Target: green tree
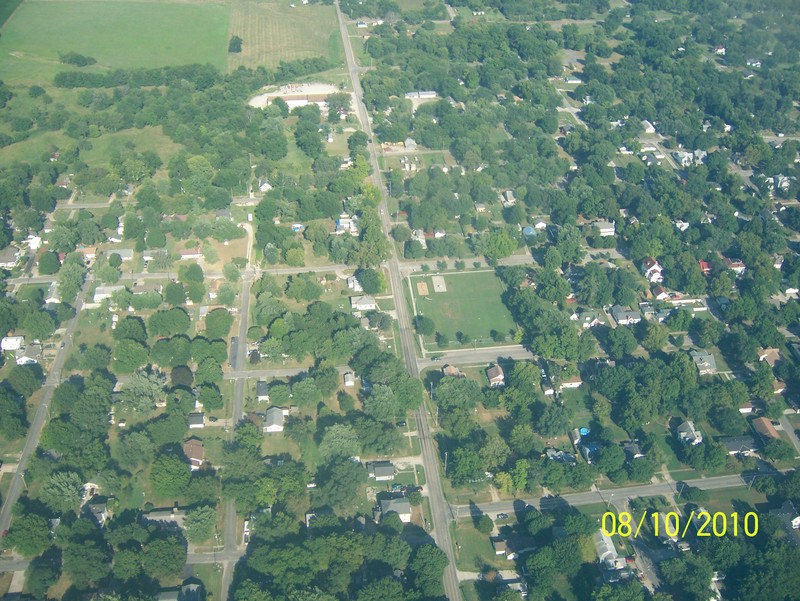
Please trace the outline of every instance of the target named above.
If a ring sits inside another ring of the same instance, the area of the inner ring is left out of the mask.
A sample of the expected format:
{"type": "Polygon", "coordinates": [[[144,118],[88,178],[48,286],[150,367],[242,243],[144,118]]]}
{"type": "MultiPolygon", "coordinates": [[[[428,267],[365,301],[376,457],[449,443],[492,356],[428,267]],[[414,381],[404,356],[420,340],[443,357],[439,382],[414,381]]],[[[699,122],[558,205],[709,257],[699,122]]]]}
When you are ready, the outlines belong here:
{"type": "Polygon", "coordinates": [[[23,397],[28,398],[37,390],[41,387],[43,380],[43,375],[40,366],[38,365],[16,365],[11,368],[7,376],[7,381],[11,388],[23,397]]]}
{"type": "Polygon", "coordinates": [[[131,373],[146,363],[148,358],[148,349],[140,343],[129,339],[125,339],[118,342],[115,346],[113,353],[113,370],[119,373],[131,373]]]}
{"type": "Polygon", "coordinates": [[[120,401],[137,412],[145,413],[153,410],[159,402],[164,401],[166,397],[165,389],[166,383],[166,378],[162,375],[151,372],[143,371],[138,371],[131,376],[128,382],[123,388],[120,395],[120,401]]]}
{"type": "Polygon", "coordinates": [[[12,524],[6,540],[6,544],[11,547],[15,548],[18,553],[26,557],[31,557],[39,555],[47,549],[50,545],[49,529],[47,521],[43,517],[33,514],[25,514],[15,519],[12,524]]]}
{"type": "Polygon", "coordinates": [[[435,545],[427,544],[419,547],[415,550],[408,567],[415,586],[427,597],[438,597],[444,595],[443,580],[443,575],[448,563],[445,553],[435,545]]]}
{"type": "Polygon", "coordinates": [[[421,315],[417,315],[414,319],[414,326],[417,331],[420,335],[427,336],[432,336],[435,332],[435,325],[434,321],[430,318],[426,316],[421,315]]]}
{"type": "Polygon", "coordinates": [[[38,599],[42,599],[46,598],[48,589],[57,581],[60,574],[54,566],[44,561],[36,561],[31,563],[26,573],[26,585],[31,594],[38,599]]]}
{"type": "Polygon", "coordinates": [[[82,478],[75,472],[67,471],[69,472],[56,472],[51,474],[40,493],[40,499],[43,503],[56,512],[77,511],[82,498],[83,482],[82,478]]]}
{"type": "Polygon", "coordinates": [[[37,340],[44,340],[50,338],[54,332],[56,325],[52,316],[47,311],[35,311],[27,314],[23,319],[21,324],[28,334],[30,338],[37,340]]]}
{"type": "Polygon", "coordinates": [[[227,336],[233,323],[233,317],[227,309],[220,308],[209,312],[205,319],[206,331],[206,336],[210,339],[219,338],[223,338],[227,336]]]}
{"type": "Polygon", "coordinates": [[[99,546],[97,542],[90,539],[81,543],[67,546],[63,552],[63,570],[70,578],[73,585],[80,588],[86,588],[91,584],[103,579],[110,572],[111,564],[111,558],[107,549],[99,546]]]}
{"type": "Polygon", "coordinates": [[[208,540],[213,533],[216,521],[216,511],[214,507],[210,506],[201,506],[187,511],[184,522],[185,532],[187,540],[192,543],[199,543],[208,540]]]}
{"type": "Polygon", "coordinates": [[[317,478],[318,487],[317,492],[317,501],[321,506],[328,505],[338,511],[346,513],[354,509],[357,497],[357,492],[360,485],[367,481],[367,472],[362,466],[346,457],[335,457],[324,466],[320,471],[317,478]]]}
{"type": "Polygon", "coordinates": [[[55,274],[59,271],[61,264],[57,253],[50,251],[48,251],[43,253],[39,260],[38,266],[40,275],[50,275],[55,274]]]}
{"type": "Polygon", "coordinates": [[[483,534],[489,535],[493,531],[494,527],[494,523],[492,519],[486,514],[482,514],[476,523],[476,529],[483,534]]]}
{"type": "Polygon", "coordinates": [[[179,282],[169,282],[164,290],[164,301],[168,304],[173,306],[184,305],[186,298],[186,293],[183,284],[179,282]]]}
{"type": "Polygon", "coordinates": [[[329,458],[336,457],[347,457],[358,456],[361,451],[361,444],[358,434],[353,426],[346,424],[334,424],[326,429],[319,446],[321,456],[329,458]]]}
{"type": "Polygon", "coordinates": [[[189,482],[191,474],[189,466],[176,455],[172,454],[162,454],[156,458],[152,466],[150,478],[154,494],[160,498],[174,498],[182,496],[189,482]]]}
{"type": "Polygon", "coordinates": [[[608,332],[607,341],[607,349],[610,357],[615,360],[620,360],[625,356],[633,352],[638,346],[634,335],[629,328],[620,326],[612,329],[608,332]]]}
{"type": "Polygon", "coordinates": [[[168,536],[150,541],[144,545],[142,556],[142,568],[145,574],[158,580],[174,578],[182,574],[186,560],[186,547],[177,536],[168,536]]]}

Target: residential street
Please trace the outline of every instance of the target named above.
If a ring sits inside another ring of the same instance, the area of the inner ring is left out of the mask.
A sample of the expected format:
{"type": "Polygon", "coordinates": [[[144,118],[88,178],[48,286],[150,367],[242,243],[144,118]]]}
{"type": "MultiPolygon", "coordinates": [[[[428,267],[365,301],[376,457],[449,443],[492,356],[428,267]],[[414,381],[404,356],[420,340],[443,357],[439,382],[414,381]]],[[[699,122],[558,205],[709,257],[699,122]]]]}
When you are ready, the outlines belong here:
{"type": "Polygon", "coordinates": [[[77,314],[68,323],[63,339],[63,347],[58,350],[43,387],[40,403],[35,415],[31,421],[24,447],[19,459],[16,472],[12,480],[0,511],[0,532],[8,529],[11,521],[12,513],[12,507],[16,504],[25,486],[24,475],[28,460],[37,447],[44,426],[49,418],[49,406],[55,389],[61,382],[61,371],[72,346],[73,337],[80,315],[87,291],[94,281],[92,275],[88,275],[74,305],[77,314]]]}
{"type": "MultiPolygon", "coordinates": [[[[431,507],[433,525],[434,529],[432,535],[437,544],[446,554],[449,562],[444,575],[444,589],[449,601],[459,601],[461,597],[455,566],[455,560],[449,527],[452,518],[447,504],[442,492],[438,459],[423,406],[417,412],[417,422],[420,435],[420,441],[427,479],[428,495],[431,507]]],[[[392,257],[387,263],[400,332],[400,341],[409,374],[414,377],[418,376],[415,346],[411,329],[411,324],[403,292],[401,272],[395,246],[392,244],[392,257]]],[[[367,110],[363,103],[363,93],[359,79],[359,74],[345,20],[337,1],[335,5],[349,73],[356,101],[356,110],[364,130],[372,141],[373,136],[367,110]]],[[[381,194],[382,222],[384,234],[389,238],[390,224],[386,202],[386,192],[381,178],[376,147],[373,141],[368,144],[373,172],[372,177],[377,188],[381,194]]]]}

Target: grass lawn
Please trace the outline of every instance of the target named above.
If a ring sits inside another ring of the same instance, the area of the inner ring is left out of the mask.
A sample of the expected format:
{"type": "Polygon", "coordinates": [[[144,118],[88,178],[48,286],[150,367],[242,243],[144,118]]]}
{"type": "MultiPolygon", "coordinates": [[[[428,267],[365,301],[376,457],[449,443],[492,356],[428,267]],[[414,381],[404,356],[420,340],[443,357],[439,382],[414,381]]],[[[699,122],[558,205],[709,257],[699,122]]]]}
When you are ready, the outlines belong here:
{"type": "Polygon", "coordinates": [[[225,597],[221,595],[222,577],[222,564],[202,564],[193,566],[193,575],[202,581],[209,599],[220,599],[225,597]]]}
{"type": "Polygon", "coordinates": [[[259,66],[277,67],[280,62],[325,56],[335,65],[343,61],[343,50],[334,7],[315,4],[303,5],[299,2],[293,5],[275,0],[232,0],[231,5],[229,37],[236,35],[243,39],[242,52],[228,54],[228,68],[231,72],[240,66],[251,68],[259,66]]]}
{"type": "Polygon", "coordinates": [[[504,556],[495,555],[489,536],[481,533],[476,530],[471,519],[461,520],[456,522],[453,528],[453,540],[456,547],[456,564],[458,569],[468,571],[482,571],[486,566],[501,569],[514,569],[514,562],[506,560],[504,556]]]}
{"type": "Polygon", "coordinates": [[[740,527],[744,512],[755,510],[757,506],[761,510],[756,513],[763,513],[768,502],[766,496],[751,487],[749,490],[744,487],[716,490],[711,493],[709,501],[697,503],[702,506],[711,513],[717,512],[721,512],[729,514],[733,511],[739,511],[740,527]]]}
{"type": "MultiPolygon", "coordinates": [[[[468,334],[477,345],[488,346],[496,344],[491,337],[491,332],[496,331],[506,335],[517,329],[510,314],[500,300],[504,286],[492,271],[481,271],[479,272],[459,272],[442,275],[447,288],[445,292],[434,292],[432,276],[427,274],[411,276],[409,282],[413,291],[413,302],[416,306],[416,313],[430,318],[434,321],[437,331],[447,336],[451,341],[451,346],[457,346],[456,333],[461,332],[468,334]],[[428,294],[419,294],[417,283],[427,284],[428,294]],[[481,293],[475,294],[478,289],[481,293]]],[[[433,337],[425,337],[425,345],[431,350],[440,350],[433,337]]]]}
{"type": "Polygon", "coordinates": [[[71,67],[59,64],[59,53],[75,52],[96,58],[98,65],[84,69],[156,67],[197,63],[210,64],[221,70],[225,70],[227,59],[229,5],[213,2],[142,2],[121,0],[110,2],[91,0],[27,0],[7,24],[0,40],[0,70],[6,83],[27,84],[51,81],[54,74],[71,67]]]}
{"type": "MultiPolygon", "coordinates": [[[[155,152],[166,163],[181,147],[164,135],[160,127],[152,127],[148,126],[141,129],[131,129],[119,132],[105,134],[91,141],[91,148],[81,152],[81,159],[94,166],[108,166],[110,158],[114,152],[122,151],[128,143],[133,143],[139,153],[149,150],[155,152]]],[[[91,198],[81,198],[80,202],[90,202],[91,198]]],[[[98,201],[106,202],[107,198],[98,198],[98,201]]]]}

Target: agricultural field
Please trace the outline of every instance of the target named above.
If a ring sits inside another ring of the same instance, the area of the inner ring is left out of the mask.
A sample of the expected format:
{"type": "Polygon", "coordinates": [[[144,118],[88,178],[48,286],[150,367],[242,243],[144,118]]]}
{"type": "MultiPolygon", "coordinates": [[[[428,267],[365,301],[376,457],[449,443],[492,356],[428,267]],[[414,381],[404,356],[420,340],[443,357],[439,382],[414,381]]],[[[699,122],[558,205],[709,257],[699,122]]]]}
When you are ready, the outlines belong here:
{"type": "Polygon", "coordinates": [[[275,1],[233,0],[231,6],[229,35],[243,39],[242,52],[228,55],[228,68],[231,72],[240,66],[251,68],[259,66],[277,67],[280,62],[326,56],[334,63],[343,62],[343,52],[335,10],[333,6],[291,4],[287,1],[275,1]]]}
{"type": "MultiPolygon", "coordinates": [[[[515,330],[516,326],[511,315],[500,299],[504,286],[492,271],[474,272],[450,273],[439,276],[424,275],[408,278],[413,297],[413,305],[416,314],[423,315],[432,319],[437,331],[447,336],[451,340],[451,345],[456,345],[457,332],[467,333],[475,344],[483,346],[493,345],[492,331],[506,335],[515,330]],[[446,291],[436,292],[433,281],[434,277],[442,277],[446,287],[446,291]]],[[[426,337],[425,343],[430,351],[438,348],[433,337],[426,337]]]]}
{"type": "Polygon", "coordinates": [[[75,52],[96,58],[98,64],[84,69],[155,67],[197,63],[210,64],[223,71],[226,66],[230,7],[224,2],[143,2],[120,0],[101,2],[93,0],[27,0],[6,24],[0,42],[0,70],[6,83],[25,85],[50,81],[56,72],[65,69],[59,62],[59,53],[75,52]]]}

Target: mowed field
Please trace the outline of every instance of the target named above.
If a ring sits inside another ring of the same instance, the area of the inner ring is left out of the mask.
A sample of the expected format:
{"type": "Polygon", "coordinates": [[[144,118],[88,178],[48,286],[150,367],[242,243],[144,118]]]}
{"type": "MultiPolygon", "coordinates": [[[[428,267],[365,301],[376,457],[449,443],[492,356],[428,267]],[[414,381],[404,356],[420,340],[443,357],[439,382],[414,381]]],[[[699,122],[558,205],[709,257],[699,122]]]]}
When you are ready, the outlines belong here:
{"type": "MultiPolygon", "coordinates": [[[[492,330],[506,334],[516,329],[512,316],[500,299],[504,286],[492,271],[452,273],[443,275],[447,288],[447,292],[435,292],[431,275],[410,277],[417,313],[431,318],[434,322],[437,331],[447,335],[454,345],[458,331],[468,334],[478,345],[489,345],[494,344],[490,334],[492,330]],[[420,295],[417,286],[419,282],[426,282],[428,293],[420,295]]],[[[426,340],[426,344],[431,350],[436,346],[432,336],[426,340]]]]}
{"type": "Polygon", "coordinates": [[[74,52],[94,57],[99,63],[86,69],[154,67],[197,63],[210,64],[221,70],[226,69],[230,3],[203,0],[183,1],[116,0],[25,0],[5,26],[0,41],[0,72],[4,81],[11,84],[49,83],[56,72],[74,67],[59,64],[59,53],[74,52]]]}
{"type": "Polygon", "coordinates": [[[232,71],[241,66],[252,68],[259,66],[276,67],[280,62],[324,56],[337,63],[343,60],[343,53],[334,6],[312,5],[303,5],[301,0],[261,0],[231,0],[230,36],[238,35],[243,41],[242,53],[228,54],[228,70],[232,71]]]}

